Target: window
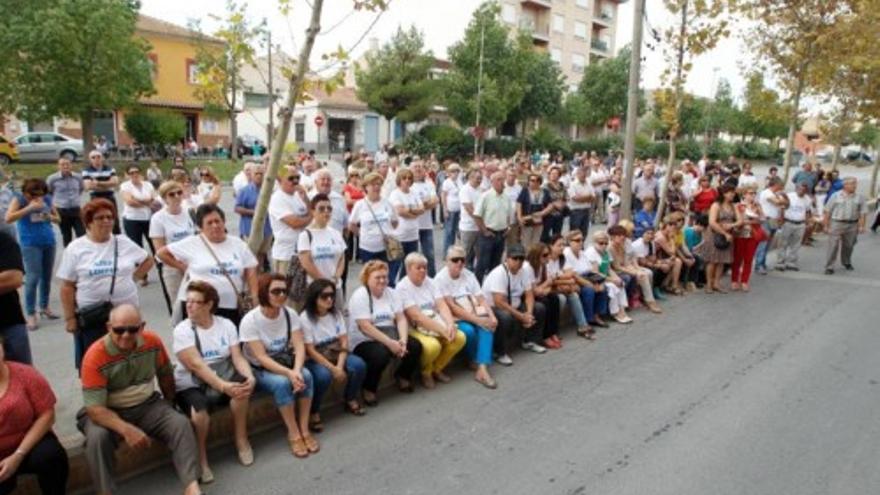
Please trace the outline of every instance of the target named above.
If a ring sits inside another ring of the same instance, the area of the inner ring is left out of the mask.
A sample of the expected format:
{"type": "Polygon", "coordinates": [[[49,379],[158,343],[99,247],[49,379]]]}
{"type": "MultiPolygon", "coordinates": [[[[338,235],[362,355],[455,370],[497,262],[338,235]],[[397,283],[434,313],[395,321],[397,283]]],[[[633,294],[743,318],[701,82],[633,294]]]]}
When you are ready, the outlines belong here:
{"type": "Polygon", "coordinates": [[[157,54],[151,53],[148,56],[148,62],[150,69],[151,77],[154,81],[158,76],[158,58],[157,54]]]}
{"type": "Polygon", "coordinates": [[[509,4],[505,2],[502,6],[502,10],[501,15],[503,20],[507,23],[511,24],[515,23],[516,17],[516,11],[514,5],[509,4]]]}
{"type": "Polygon", "coordinates": [[[50,135],[48,136],[52,136],[52,140],[55,142],[66,142],[67,140],[66,138],[60,135],[54,134],[56,135],[50,135]]]}
{"type": "Polygon", "coordinates": [[[202,118],[200,122],[201,126],[201,132],[208,134],[216,134],[219,129],[219,123],[215,120],[208,119],[202,118]]]}
{"type": "Polygon", "coordinates": [[[186,59],[186,72],[187,82],[190,84],[197,84],[198,72],[198,66],[195,60],[191,59],[186,59]]]}
{"type": "Polygon", "coordinates": [[[576,73],[582,73],[584,69],[585,65],[585,57],[581,54],[572,54],[572,71],[576,73]]]}
{"type": "Polygon", "coordinates": [[[576,21],[574,25],[574,34],[576,38],[586,39],[587,35],[587,28],[586,24],[578,21],[576,21]]]}
{"type": "Polygon", "coordinates": [[[561,49],[557,48],[551,48],[550,53],[551,59],[558,64],[561,64],[562,60],[562,53],[561,49]]]}
{"type": "Polygon", "coordinates": [[[302,122],[297,122],[295,125],[295,141],[298,143],[304,143],[305,139],[305,124],[302,122]]]}
{"type": "Polygon", "coordinates": [[[570,93],[574,93],[578,91],[578,87],[579,85],[575,83],[573,83],[569,85],[569,91],[570,93]]]}
{"type": "Polygon", "coordinates": [[[244,92],[244,104],[245,108],[268,108],[270,101],[268,94],[258,93],[244,92]]]}
{"type": "Polygon", "coordinates": [[[553,16],[553,32],[564,33],[565,29],[565,19],[563,15],[555,14],[553,16]]]}
{"type": "Polygon", "coordinates": [[[589,0],[576,0],[576,2],[575,2],[577,6],[585,8],[588,8],[589,0]]]}

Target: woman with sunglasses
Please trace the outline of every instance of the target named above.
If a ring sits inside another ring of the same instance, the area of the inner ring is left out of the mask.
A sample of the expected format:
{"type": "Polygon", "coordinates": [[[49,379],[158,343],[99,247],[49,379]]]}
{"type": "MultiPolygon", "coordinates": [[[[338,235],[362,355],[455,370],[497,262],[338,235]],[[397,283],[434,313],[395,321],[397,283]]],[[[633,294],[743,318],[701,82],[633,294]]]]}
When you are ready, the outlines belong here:
{"type": "MultiPolygon", "coordinates": [[[[195,225],[191,216],[183,207],[184,190],[180,183],[169,180],[159,186],[159,196],[164,203],[163,208],[153,214],[149,221],[149,236],[155,249],[160,250],[168,244],[182,240],[192,236],[196,233],[195,225]]],[[[184,273],[177,268],[162,265],[159,270],[164,283],[164,288],[172,301],[176,299],[184,273]]],[[[180,321],[181,308],[178,304],[174,304],[172,310],[172,321],[180,321]]]]}
{"type": "Polygon", "coordinates": [[[278,188],[273,192],[269,203],[268,214],[274,237],[271,253],[272,261],[272,271],[286,274],[297,279],[291,299],[298,304],[302,302],[303,292],[301,283],[305,281],[305,273],[297,256],[297,242],[302,231],[312,220],[306,189],[301,184],[301,174],[295,166],[289,165],[280,169],[278,173],[278,188]]]}
{"type": "Polygon", "coordinates": [[[598,231],[593,234],[593,243],[583,255],[590,264],[591,272],[597,273],[604,277],[604,287],[608,297],[609,311],[616,322],[623,324],[629,324],[633,321],[627,314],[628,301],[623,281],[614,271],[611,267],[611,256],[608,249],[610,238],[606,231],[598,231]]]}
{"type": "Polygon", "coordinates": [[[349,339],[345,320],[341,312],[336,309],[335,300],[337,296],[336,286],[331,280],[319,279],[310,283],[306,290],[304,308],[300,315],[308,359],[304,365],[312,375],[314,383],[314,391],[309,426],[312,431],[319,432],[323,430],[323,424],[320,413],[323,397],[332,382],[344,383],[344,410],[356,416],[362,416],[366,413],[358,401],[366,371],[366,364],[360,357],[349,353],[349,339]]]}
{"type": "Polygon", "coordinates": [[[207,441],[210,425],[210,413],[218,406],[229,404],[234,426],[234,441],[240,463],[245,466],[253,464],[253,452],[247,435],[247,417],[250,398],[256,384],[254,374],[239,345],[239,336],[235,324],[227,319],[215,314],[220,298],[215,288],[205,281],[193,281],[187,286],[185,295],[188,318],[179,323],[173,330],[173,350],[180,364],[174,368],[174,375],[176,392],[175,399],[181,411],[191,419],[197,440],[203,483],[210,483],[214,477],[207,458],[207,441]]]}
{"type": "MultiPolygon", "coordinates": [[[[423,204],[418,197],[411,189],[414,182],[414,174],[408,169],[402,169],[396,174],[397,188],[391,193],[389,200],[399,218],[398,225],[393,234],[402,244],[404,257],[409,254],[418,250],[419,238],[419,217],[425,212],[423,204]]],[[[390,269],[391,285],[395,286],[402,264],[402,260],[391,260],[390,269]]]]}
{"type": "Polygon", "coordinates": [[[540,241],[543,230],[543,219],[550,209],[550,200],[548,192],[542,188],[542,176],[538,173],[531,173],[528,177],[527,187],[523,188],[516,203],[516,218],[522,230],[521,235],[522,244],[528,246],[540,241]]]}
{"type": "Polygon", "coordinates": [[[592,304],[590,310],[590,319],[586,317],[580,294],[581,288],[573,269],[565,268],[566,262],[564,253],[566,247],[565,238],[561,235],[556,235],[551,238],[549,243],[541,254],[548,279],[552,280],[553,290],[562,303],[567,305],[577,326],[576,335],[588,338],[593,335],[594,331],[590,324],[590,320],[595,321],[597,317],[593,312],[592,304]]]}
{"type": "Polygon", "coordinates": [[[74,335],[75,349],[75,365],[79,370],[82,357],[91,344],[107,333],[105,322],[89,327],[81,327],[78,323],[77,308],[85,308],[109,301],[115,306],[126,302],[138,307],[139,301],[137,286],[133,280],[143,278],[155,264],[151,256],[127,237],[112,235],[116,219],[116,209],[112,202],[103,198],[97,198],[88,202],[82,209],[82,215],[87,235],[76,239],[64,249],[56,277],[62,281],[60,293],[66,330],[74,335]]]}
{"type": "Polygon", "coordinates": [[[578,286],[578,294],[584,315],[589,327],[585,332],[579,333],[579,335],[590,340],[595,340],[595,331],[594,326],[603,327],[609,326],[603,321],[602,316],[608,314],[609,299],[605,284],[591,279],[590,273],[594,271],[584,249],[584,235],[578,231],[568,233],[568,246],[564,248],[562,253],[563,261],[563,271],[573,275],[578,286]]]}
{"type": "Polygon", "coordinates": [[[244,356],[252,366],[257,389],[271,394],[286,427],[288,443],[293,455],[301,459],[319,451],[319,444],[309,431],[308,424],[314,387],[311,373],[304,367],[306,356],[304,338],[299,317],[294,310],[286,306],[289,290],[286,275],[277,273],[261,275],[258,280],[258,297],[259,305],[243,317],[240,327],[240,339],[244,344],[244,356]]]}
{"type": "Polygon", "coordinates": [[[31,178],[24,181],[21,195],[17,195],[11,200],[4,220],[9,224],[16,222],[19,240],[25,271],[25,282],[24,286],[26,323],[28,330],[35,330],[39,327],[36,309],[37,289],[40,288],[40,316],[53,320],[59,318],[49,308],[49,299],[56,247],[55,237],[51,222],[60,223],[60,217],[53,204],[52,198],[48,193],[48,186],[43,179],[31,178]]]}
{"type": "Polygon", "coordinates": [[[198,203],[196,206],[207,203],[217,205],[220,201],[222,189],[219,179],[211,166],[201,166],[199,174],[200,180],[197,187],[198,203]]]}
{"type": "MultiPolygon", "coordinates": [[[[308,283],[318,279],[329,279],[341,291],[343,274],[345,269],[345,242],[340,232],[329,226],[333,209],[328,195],[318,193],[312,199],[310,205],[312,223],[300,234],[297,247],[299,260],[307,275],[308,283]]],[[[336,302],[342,303],[341,297],[336,302]]]]}
{"type": "Polygon", "coordinates": [[[350,318],[353,323],[350,341],[350,347],[356,355],[362,358],[366,364],[366,372],[363,384],[363,393],[364,403],[368,406],[375,406],[379,403],[377,394],[380,380],[385,369],[393,358],[399,359],[399,364],[394,374],[399,390],[405,393],[413,392],[412,378],[418,367],[422,351],[421,343],[416,339],[410,338],[409,329],[401,300],[394,290],[388,287],[388,264],[380,260],[371,260],[366,263],[360,274],[361,287],[355,290],[349,301],[350,318]]]}
{"type": "Polygon", "coordinates": [[[523,266],[529,277],[534,281],[533,290],[535,301],[539,302],[546,307],[546,319],[543,331],[543,346],[552,349],[559,349],[563,347],[562,341],[558,334],[559,330],[560,301],[553,289],[554,281],[549,275],[546,266],[546,262],[549,257],[549,249],[547,245],[539,242],[528,249],[523,266]]]}
{"type": "Polygon", "coordinates": [[[464,248],[458,245],[453,245],[447,250],[446,265],[435,277],[434,282],[444,297],[458,328],[466,337],[465,351],[475,373],[474,379],[486,388],[495,389],[497,384],[488,371],[488,367],[492,360],[494,331],[499,323],[486,301],[479,283],[473,273],[465,268],[466,254],[464,248]]]}

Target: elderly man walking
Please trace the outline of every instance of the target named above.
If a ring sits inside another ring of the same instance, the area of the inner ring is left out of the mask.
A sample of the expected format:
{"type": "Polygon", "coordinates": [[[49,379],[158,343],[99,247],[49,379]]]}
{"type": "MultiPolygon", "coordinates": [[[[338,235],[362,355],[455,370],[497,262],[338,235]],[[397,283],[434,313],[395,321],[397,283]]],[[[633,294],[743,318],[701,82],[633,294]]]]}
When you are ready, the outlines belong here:
{"type": "Polygon", "coordinates": [[[840,250],[840,260],[845,269],[849,271],[854,269],[850,259],[859,234],[865,232],[867,211],[866,199],[861,195],[856,193],[857,181],[855,177],[848,177],[843,180],[843,189],[833,194],[825,206],[824,217],[824,226],[829,238],[828,250],[825,268],[825,274],[830,275],[834,273],[834,266],[840,250]]]}

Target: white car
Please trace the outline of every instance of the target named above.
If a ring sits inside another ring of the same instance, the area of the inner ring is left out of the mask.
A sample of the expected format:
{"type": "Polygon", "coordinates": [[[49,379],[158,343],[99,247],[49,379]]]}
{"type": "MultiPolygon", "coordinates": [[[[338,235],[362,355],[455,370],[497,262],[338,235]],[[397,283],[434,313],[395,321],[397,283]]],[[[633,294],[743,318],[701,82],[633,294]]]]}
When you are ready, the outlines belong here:
{"type": "Polygon", "coordinates": [[[14,140],[19,152],[19,161],[24,162],[47,161],[51,162],[63,157],[74,161],[83,155],[83,141],[66,135],[52,132],[31,132],[20,135],[14,140]]]}

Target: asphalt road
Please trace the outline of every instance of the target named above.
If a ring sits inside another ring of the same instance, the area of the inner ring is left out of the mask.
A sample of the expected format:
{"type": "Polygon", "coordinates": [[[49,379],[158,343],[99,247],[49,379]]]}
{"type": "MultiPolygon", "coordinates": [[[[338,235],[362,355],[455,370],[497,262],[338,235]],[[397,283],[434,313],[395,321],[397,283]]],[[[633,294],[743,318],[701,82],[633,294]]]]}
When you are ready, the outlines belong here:
{"type": "MultiPolygon", "coordinates": [[[[248,469],[237,464],[231,446],[211,453],[216,481],[205,489],[212,494],[374,493],[561,494],[868,494],[880,492],[880,428],[876,419],[880,403],[880,367],[877,363],[880,280],[880,236],[862,236],[854,260],[857,272],[820,276],[824,244],[802,250],[802,272],[755,276],[751,294],[711,295],[697,294],[665,302],[666,314],[657,317],[636,310],[634,325],[603,330],[597,342],[587,343],[566,332],[564,349],[543,355],[516,354],[513,368],[493,367],[500,389],[491,392],[475,384],[466,370],[454,370],[455,381],[434,391],[419,390],[412,396],[383,392],[380,405],[363,418],[329,414],[320,453],[303,461],[290,456],[280,430],[252,438],[257,462],[248,469]]],[[[179,489],[171,467],[167,467],[125,483],[119,493],[172,493],[179,489]]]]}

